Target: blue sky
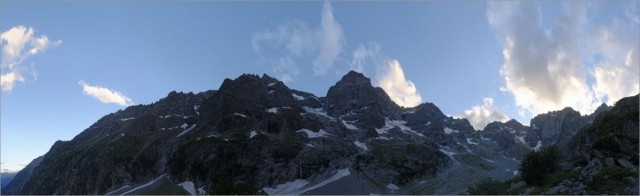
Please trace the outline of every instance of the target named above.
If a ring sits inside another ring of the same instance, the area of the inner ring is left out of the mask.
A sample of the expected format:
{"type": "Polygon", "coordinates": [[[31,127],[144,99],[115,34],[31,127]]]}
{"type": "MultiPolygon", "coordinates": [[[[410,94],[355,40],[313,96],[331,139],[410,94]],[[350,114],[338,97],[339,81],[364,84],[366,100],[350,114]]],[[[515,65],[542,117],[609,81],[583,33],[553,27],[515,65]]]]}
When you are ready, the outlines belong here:
{"type": "Polygon", "coordinates": [[[447,115],[469,118],[478,130],[491,121],[515,119],[527,125],[532,115],[571,106],[586,114],[603,102],[610,104],[622,97],[638,93],[638,19],[638,1],[597,2],[529,2],[438,1],[416,2],[170,2],[70,2],[10,1],[0,3],[0,29],[2,33],[1,156],[3,170],[18,170],[34,158],[45,153],[56,140],[69,140],[103,116],[121,109],[130,104],[149,104],[167,95],[170,91],[197,92],[218,88],[225,78],[234,78],[243,73],[268,74],[284,80],[289,87],[322,96],[344,74],[351,69],[363,72],[372,79],[372,83],[385,89],[396,102],[409,107],[421,102],[433,102],[447,115]]]}

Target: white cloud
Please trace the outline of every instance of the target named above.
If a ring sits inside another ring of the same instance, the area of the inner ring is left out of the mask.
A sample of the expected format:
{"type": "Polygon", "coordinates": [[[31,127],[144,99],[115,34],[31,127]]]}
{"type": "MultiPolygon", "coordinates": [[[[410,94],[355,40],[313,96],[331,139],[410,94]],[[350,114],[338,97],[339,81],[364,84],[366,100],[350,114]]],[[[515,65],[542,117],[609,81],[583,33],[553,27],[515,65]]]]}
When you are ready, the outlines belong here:
{"type": "Polygon", "coordinates": [[[21,76],[21,74],[15,71],[12,71],[8,73],[3,73],[1,77],[0,78],[0,82],[3,91],[12,91],[15,82],[23,82],[25,81],[24,77],[21,76]]]}
{"type": "Polygon", "coordinates": [[[34,37],[34,29],[30,27],[16,26],[0,34],[0,36],[2,51],[0,65],[2,72],[1,74],[0,85],[3,91],[12,91],[17,81],[23,83],[32,78],[35,78],[35,73],[34,69],[23,65],[23,62],[30,57],[38,54],[44,51],[51,46],[57,46],[63,42],[60,40],[52,42],[45,36],[34,37]],[[26,77],[30,75],[32,77],[26,77]]]}
{"type": "Polygon", "coordinates": [[[380,76],[377,82],[378,86],[385,90],[385,91],[395,103],[401,106],[408,107],[413,107],[418,105],[422,103],[422,99],[413,82],[405,79],[404,72],[400,64],[397,60],[391,60],[386,70],[380,73],[380,76]]]}
{"type": "Polygon", "coordinates": [[[350,69],[361,73],[365,73],[366,69],[366,65],[376,67],[386,64],[389,59],[380,53],[380,46],[375,43],[370,43],[366,45],[362,44],[359,44],[356,49],[353,53],[353,59],[350,66],[350,69]]]}
{"type": "Polygon", "coordinates": [[[413,107],[422,103],[422,98],[415,85],[412,81],[406,79],[401,65],[398,60],[390,58],[380,52],[381,48],[376,42],[365,44],[359,44],[355,51],[353,53],[353,58],[350,65],[350,69],[356,71],[363,73],[367,76],[368,69],[373,69],[375,77],[373,78],[373,84],[382,88],[396,104],[406,107],[413,107]]]}
{"type": "Polygon", "coordinates": [[[504,112],[501,108],[494,106],[494,102],[492,98],[483,98],[483,105],[475,105],[470,109],[463,112],[462,117],[468,119],[473,127],[477,130],[481,130],[485,128],[487,124],[491,123],[496,121],[505,122],[509,120],[509,118],[504,112]]]}
{"type": "Polygon", "coordinates": [[[321,16],[321,24],[316,28],[310,28],[306,23],[296,20],[279,25],[276,29],[266,29],[253,35],[252,40],[253,49],[262,57],[264,63],[269,64],[274,67],[274,73],[279,79],[288,78],[291,82],[299,73],[298,62],[303,61],[310,61],[315,75],[325,75],[333,67],[334,63],[342,52],[345,44],[344,34],[341,25],[334,19],[332,8],[330,2],[325,2],[321,16]],[[295,67],[295,70],[277,68],[282,66],[283,59],[287,61],[287,66],[291,68],[295,67]]]}
{"type": "Polygon", "coordinates": [[[275,73],[279,73],[278,76],[281,81],[286,82],[292,81],[294,80],[292,79],[300,73],[299,69],[295,64],[295,63],[290,57],[286,56],[280,58],[273,68],[273,72],[275,73]]]}
{"type": "MultiPolygon", "coordinates": [[[[606,34],[594,38],[592,34],[598,32],[589,30],[598,28],[587,19],[590,13],[589,5],[584,2],[569,2],[564,4],[564,13],[550,29],[544,28],[541,22],[542,14],[539,6],[534,2],[492,2],[487,5],[487,18],[490,24],[496,31],[497,35],[503,46],[504,65],[500,71],[505,80],[505,90],[513,94],[516,103],[520,108],[525,109],[534,115],[569,106],[585,114],[593,112],[605,96],[609,97],[610,102],[638,92],[638,63],[631,60],[631,65],[626,67],[622,66],[630,49],[639,45],[637,39],[637,27],[628,27],[636,30],[617,28],[606,28],[613,31],[626,33],[615,38],[621,38],[629,46],[625,48],[610,41],[603,41],[601,45],[597,43],[597,38],[607,37],[606,34]],[[593,70],[589,71],[588,63],[592,62],[599,55],[605,56],[602,60],[595,63],[593,70]],[[595,78],[595,84],[589,84],[589,77],[595,78]],[[608,52],[621,50],[625,52],[608,52]]],[[[624,23],[628,26],[635,26],[630,24],[624,23]]]]}
{"type": "Polygon", "coordinates": [[[322,75],[326,74],[328,70],[332,67],[339,54],[342,53],[342,49],[345,43],[344,38],[344,34],[342,28],[338,22],[334,18],[331,4],[326,0],[323,7],[322,16],[322,20],[320,29],[316,33],[320,46],[318,55],[314,62],[313,70],[316,75],[322,75]]]}
{"type": "Polygon", "coordinates": [[[113,103],[117,104],[121,106],[128,106],[133,105],[133,103],[131,99],[123,95],[121,92],[109,89],[104,87],[98,86],[92,86],[81,80],[79,83],[83,88],[83,94],[91,96],[97,99],[103,103],[113,103]]]}
{"type": "Polygon", "coordinates": [[[592,52],[602,56],[601,60],[596,62],[596,66],[592,72],[596,82],[592,85],[597,97],[606,101],[608,105],[613,105],[614,102],[624,97],[638,94],[640,87],[640,55],[640,41],[638,35],[638,25],[625,25],[618,23],[614,23],[611,27],[601,27],[595,30],[590,39],[593,44],[592,52]]]}

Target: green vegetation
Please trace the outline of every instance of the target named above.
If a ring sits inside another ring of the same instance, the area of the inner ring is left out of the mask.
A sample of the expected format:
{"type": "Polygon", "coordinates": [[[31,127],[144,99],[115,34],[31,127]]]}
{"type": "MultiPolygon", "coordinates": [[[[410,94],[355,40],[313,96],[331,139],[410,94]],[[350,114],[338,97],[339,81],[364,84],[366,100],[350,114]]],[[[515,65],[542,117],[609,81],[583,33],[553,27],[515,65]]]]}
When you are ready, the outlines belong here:
{"type": "Polygon", "coordinates": [[[520,171],[523,179],[527,184],[540,186],[545,184],[545,182],[552,172],[556,171],[558,169],[559,161],[559,152],[555,146],[552,146],[536,152],[535,151],[531,152],[525,156],[520,165],[520,171]]]}
{"type": "Polygon", "coordinates": [[[587,184],[587,190],[589,194],[624,194],[624,189],[630,186],[629,182],[622,179],[626,177],[631,177],[637,180],[638,174],[637,170],[635,171],[632,169],[628,169],[617,167],[604,166],[600,173],[596,175],[594,179],[591,183],[587,184]]]}
{"type": "Polygon", "coordinates": [[[480,180],[477,184],[473,185],[468,188],[468,193],[471,195],[503,195],[508,194],[509,184],[505,182],[496,181],[489,178],[487,178],[480,180]]]}
{"type": "Polygon", "coordinates": [[[475,167],[488,171],[495,169],[495,167],[491,165],[485,160],[482,158],[478,156],[470,154],[463,154],[459,156],[461,161],[470,166],[475,167]]]}

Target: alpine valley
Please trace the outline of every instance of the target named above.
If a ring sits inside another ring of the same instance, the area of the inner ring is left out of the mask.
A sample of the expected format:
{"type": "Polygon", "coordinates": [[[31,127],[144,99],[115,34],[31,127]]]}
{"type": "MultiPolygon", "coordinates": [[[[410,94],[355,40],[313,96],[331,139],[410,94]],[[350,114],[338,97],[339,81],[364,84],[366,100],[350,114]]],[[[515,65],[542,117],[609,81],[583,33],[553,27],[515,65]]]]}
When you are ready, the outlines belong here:
{"type": "Polygon", "coordinates": [[[261,76],[246,74],[234,79],[226,79],[218,89],[195,94],[172,92],[166,97],[152,104],[131,106],[103,117],[69,141],[57,141],[46,154],[33,160],[2,190],[2,194],[97,194],[189,194],[193,195],[216,194],[268,194],[287,195],[310,194],[581,194],[638,194],[638,161],[640,151],[638,147],[638,95],[621,99],[613,106],[602,105],[594,113],[585,115],[569,108],[535,116],[528,127],[515,120],[491,123],[482,130],[474,130],[468,120],[446,116],[433,103],[423,103],[411,109],[397,106],[381,88],[372,86],[369,78],[352,70],[331,87],[324,97],[288,88],[284,83],[266,75],[261,76]],[[536,164],[534,155],[553,150],[557,155],[552,166],[542,171],[543,183],[532,183],[529,171],[522,171],[532,159],[536,164]]]}

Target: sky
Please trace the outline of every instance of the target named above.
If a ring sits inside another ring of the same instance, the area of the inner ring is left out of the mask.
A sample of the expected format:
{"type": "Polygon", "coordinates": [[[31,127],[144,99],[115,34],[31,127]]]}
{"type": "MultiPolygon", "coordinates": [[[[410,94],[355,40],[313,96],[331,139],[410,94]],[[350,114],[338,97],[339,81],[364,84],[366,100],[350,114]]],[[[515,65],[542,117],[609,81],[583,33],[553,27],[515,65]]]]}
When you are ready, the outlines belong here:
{"type": "Polygon", "coordinates": [[[164,97],[171,91],[194,92],[217,89],[225,78],[235,78],[244,73],[267,74],[282,80],[291,88],[324,96],[329,88],[350,70],[356,70],[371,78],[373,85],[383,88],[396,103],[407,108],[426,102],[434,103],[448,116],[467,118],[476,129],[480,130],[489,122],[515,119],[527,126],[533,116],[570,106],[583,114],[589,114],[602,103],[613,104],[618,99],[639,93],[640,45],[640,18],[638,1],[494,1],[326,2],[320,1],[298,2],[139,1],[135,2],[119,1],[1,1],[0,5],[1,61],[1,168],[3,172],[20,170],[33,159],[46,153],[56,140],[69,140],[103,116],[137,104],[150,104],[164,97]]]}

